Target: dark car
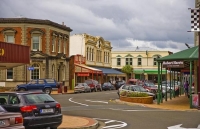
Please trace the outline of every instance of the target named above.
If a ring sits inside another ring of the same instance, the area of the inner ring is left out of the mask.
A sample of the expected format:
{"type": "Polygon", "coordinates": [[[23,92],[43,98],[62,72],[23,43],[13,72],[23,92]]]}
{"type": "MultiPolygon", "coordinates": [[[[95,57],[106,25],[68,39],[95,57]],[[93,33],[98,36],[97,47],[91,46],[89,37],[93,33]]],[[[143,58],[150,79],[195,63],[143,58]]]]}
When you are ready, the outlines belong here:
{"type": "Polygon", "coordinates": [[[17,85],[15,89],[17,90],[15,91],[21,91],[36,90],[41,90],[46,93],[49,94],[51,93],[52,89],[54,89],[55,87],[55,89],[60,87],[60,83],[59,83],[54,79],[34,79],[32,80],[28,83],[27,84],[23,84],[17,85]]]}
{"type": "Polygon", "coordinates": [[[22,113],[7,112],[1,105],[0,108],[0,129],[25,129],[23,125],[23,118],[21,114],[22,113]]]}
{"type": "Polygon", "coordinates": [[[109,82],[105,82],[104,84],[103,82],[102,89],[102,90],[106,90],[104,91],[109,90],[114,90],[116,88],[109,82]]]}
{"type": "Polygon", "coordinates": [[[91,79],[87,79],[89,80],[85,80],[85,82],[89,87],[90,85],[91,91],[93,91],[97,92],[98,90],[101,91],[102,91],[102,87],[101,84],[98,83],[98,81],[91,79]]]}
{"type": "Polygon", "coordinates": [[[4,108],[9,112],[19,112],[22,114],[23,118],[23,125],[24,125],[26,129],[37,129],[44,128],[57,129],[57,128],[62,122],[61,105],[52,98],[51,96],[40,91],[41,92],[30,92],[26,91],[24,92],[4,92],[0,93],[0,105],[4,108]]]}
{"type": "Polygon", "coordinates": [[[118,90],[121,86],[125,84],[125,81],[116,81],[115,86],[116,89],[118,90]]]}

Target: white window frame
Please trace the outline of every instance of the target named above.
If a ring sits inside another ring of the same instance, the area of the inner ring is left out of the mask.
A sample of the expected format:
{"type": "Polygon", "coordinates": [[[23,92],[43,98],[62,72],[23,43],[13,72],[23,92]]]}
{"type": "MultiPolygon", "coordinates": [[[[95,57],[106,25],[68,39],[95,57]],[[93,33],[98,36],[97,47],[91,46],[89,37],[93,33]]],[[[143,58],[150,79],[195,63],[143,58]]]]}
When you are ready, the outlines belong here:
{"type": "Polygon", "coordinates": [[[15,43],[15,36],[12,34],[7,34],[5,35],[6,39],[5,37],[6,41],[6,42],[11,43],[15,43]],[[13,39],[12,42],[8,41],[8,37],[11,36],[12,36],[13,39]]]}
{"type": "Polygon", "coordinates": [[[143,66],[142,65],[142,58],[140,57],[138,57],[137,60],[137,65],[139,66],[143,66]],[[139,59],[141,59],[140,63],[141,63],[140,65],[139,64],[139,59]]]}
{"type": "Polygon", "coordinates": [[[56,38],[54,36],[52,39],[52,52],[55,52],[56,38]]]}
{"type": "Polygon", "coordinates": [[[153,66],[157,66],[157,62],[156,59],[158,58],[154,57],[153,58],[153,66]]]}
{"type": "Polygon", "coordinates": [[[41,71],[40,72],[40,68],[39,64],[33,64],[32,67],[34,67],[34,70],[31,70],[30,75],[30,79],[40,79],[40,73],[41,71]],[[32,72],[35,70],[39,70],[38,74],[39,73],[38,77],[39,77],[39,78],[33,78],[32,77],[32,72]],[[34,66],[37,65],[37,67],[34,66]]]}
{"type": "Polygon", "coordinates": [[[31,43],[32,45],[31,46],[33,51],[41,51],[41,36],[37,34],[34,34],[30,37],[32,37],[31,40],[32,38],[31,43]],[[34,45],[33,38],[36,37],[37,37],[39,41],[38,43],[38,47],[40,47],[35,49],[33,47],[34,45]]]}
{"type": "Polygon", "coordinates": [[[63,51],[65,55],[66,53],[67,41],[66,37],[64,40],[64,48],[63,51]]]}
{"type": "Polygon", "coordinates": [[[62,41],[61,43],[62,39],[60,38],[59,37],[58,46],[58,53],[61,53],[61,49],[62,41]]]}
{"type": "Polygon", "coordinates": [[[125,60],[125,65],[130,65],[132,66],[133,64],[133,58],[131,57],[126,57],[125,60]],[[128,64],[126,63],[128,62],[128,64]],[[128,58],[128,61],[127,60],[128,58]]]}
{"type": "Polygon", "coordinates": [[[117,60],[116,64],[117,62],[117,66],[122,66],[121,65],[121,58],[119,57],[118,56],[117,60]],[[119,62],[118,60],[119,58],[120,60],[119,62]],[[120,64],[118,65],[118,61],[120,64]]]}

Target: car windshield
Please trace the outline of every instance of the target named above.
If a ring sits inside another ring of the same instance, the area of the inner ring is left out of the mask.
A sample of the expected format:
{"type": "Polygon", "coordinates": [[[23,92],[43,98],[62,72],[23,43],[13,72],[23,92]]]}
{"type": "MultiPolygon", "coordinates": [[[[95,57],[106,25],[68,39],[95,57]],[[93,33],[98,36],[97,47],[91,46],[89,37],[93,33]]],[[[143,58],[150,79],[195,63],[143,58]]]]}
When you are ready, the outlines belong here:
{"type": "Polygon", "coordinates": [[[135,87],[136,91],[145,92],[147,92],[146,89],[145,89],[141,86],[135,86],[134,89],[135,87]]]}
{"type": "Polygon", "coordinates": [[[26,98],[27,103],[34,104],[38,103],[53,102],[55,101],[52,97],[47,94],[26,94],[25,96],[24,94],[25,100],[26,98]]]}

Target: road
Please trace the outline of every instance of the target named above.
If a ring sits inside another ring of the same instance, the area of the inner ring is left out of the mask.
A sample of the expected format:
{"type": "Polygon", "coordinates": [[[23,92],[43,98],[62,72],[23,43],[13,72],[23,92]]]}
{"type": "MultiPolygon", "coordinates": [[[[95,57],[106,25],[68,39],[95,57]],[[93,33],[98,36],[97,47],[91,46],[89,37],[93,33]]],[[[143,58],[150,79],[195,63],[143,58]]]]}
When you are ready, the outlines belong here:
{"type": "Polygon", "coordinates": [[[200,123],[200,112],[194,111],[173,111],[144,107],[141,105],[136,105],[130,104],[132,105],[116,103],[110,100],[118,99],[118,97],[115,90],[111,91],[96,92],[88,93],[74,94],[52,95],[54,99],[61,103],[62,107],[62,113],[66,115],[79,116],[94,118],[105,123],[106,125],[103,129],[115,129],[119,128],[124,129],[183,129],[187,128],[189,129],[193,129],[197,128],[200,123]],[[178,127],[181,126],[182,128],[178,127]]]}

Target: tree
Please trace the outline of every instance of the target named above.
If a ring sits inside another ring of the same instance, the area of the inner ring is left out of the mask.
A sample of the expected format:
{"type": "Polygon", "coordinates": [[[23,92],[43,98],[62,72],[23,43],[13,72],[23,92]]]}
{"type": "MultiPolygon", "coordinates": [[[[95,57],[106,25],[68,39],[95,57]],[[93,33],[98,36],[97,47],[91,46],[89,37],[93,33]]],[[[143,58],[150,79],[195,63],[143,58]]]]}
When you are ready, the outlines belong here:
{"type": "Polygon", "coordinates": [[[130,78],[130,74],[131,74],[133,69],[132,68],[130,65],[125,65],[124,67],[123,65],[122,72],[126,73],[128,78],[130,78]]]}

